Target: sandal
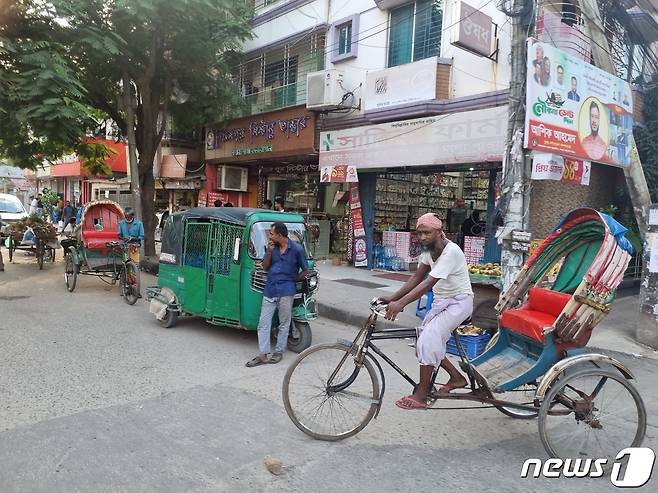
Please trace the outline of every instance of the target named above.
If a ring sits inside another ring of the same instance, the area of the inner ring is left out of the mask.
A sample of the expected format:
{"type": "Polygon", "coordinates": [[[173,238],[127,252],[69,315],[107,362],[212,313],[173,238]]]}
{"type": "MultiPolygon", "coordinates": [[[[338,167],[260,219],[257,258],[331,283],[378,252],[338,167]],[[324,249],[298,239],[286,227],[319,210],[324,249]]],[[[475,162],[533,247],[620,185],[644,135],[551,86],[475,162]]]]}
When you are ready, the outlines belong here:
{"type": "Polygon", "coordinates": [[[271,363],[271,360],[267,358],[262,360],[261,356],[258,356],[247,362],[245,366],[248,367],[253,367],[269,363],[271,363]]]}
{"type": "Polygon", "coordinates": [[[427,404],[420,402],[415,399],[410,395],[402,398],[395,402],[396,406],[406,410],[418,410],[423,409],[421,410],[427,409],[427,404]]]}
{"type": "Polygon", "coordinates": [[[281,361],[283,357],[283,354],[281,353],[273,353],[268,362],[272,364],[275,364],[281,361]]]}

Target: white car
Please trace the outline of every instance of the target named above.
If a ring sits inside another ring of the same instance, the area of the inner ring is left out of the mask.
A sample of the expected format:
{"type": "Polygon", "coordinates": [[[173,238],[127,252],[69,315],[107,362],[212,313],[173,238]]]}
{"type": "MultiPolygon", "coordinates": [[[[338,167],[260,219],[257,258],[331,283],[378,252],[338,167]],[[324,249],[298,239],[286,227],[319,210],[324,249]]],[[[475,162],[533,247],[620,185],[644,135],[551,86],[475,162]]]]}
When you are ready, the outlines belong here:
{"type": "Polygon", "coordinates": [[[14,195],[0,193],[0,237],[8,236],[8,232],[9,223],[19,221],[28,215],[21,201],[14,195]]]}

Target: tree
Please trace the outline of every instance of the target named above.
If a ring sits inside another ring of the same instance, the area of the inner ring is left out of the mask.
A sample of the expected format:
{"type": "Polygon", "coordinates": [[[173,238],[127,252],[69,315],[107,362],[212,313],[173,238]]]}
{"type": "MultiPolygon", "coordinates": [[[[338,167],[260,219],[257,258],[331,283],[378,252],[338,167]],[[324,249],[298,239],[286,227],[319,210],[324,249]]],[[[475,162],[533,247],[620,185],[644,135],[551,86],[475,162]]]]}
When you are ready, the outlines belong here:
{"type": "Polygon", "coordinates": [[[82,139],[96,124],[91,109],[85,104],[86,90],[78,80],[74,69],[67,58],[67,48],[59,42],[39,35],[39,31],[47,32],[50,28],[48,19],[28,19],[25,5],[21,2],[3,2],[0,6],[0,154],[19,167],[33,169],[41,165],[43,160],[54,160],[65,154],[75,153],[83,157],[85,164],[92,173],[101,173],[108,170],[104,162],[111,150],[102,145],[89,143],[82,139]]]}
{"type": "MultiPolygon", "coordinates": [[[[168,114],[172,115],[179,125],[193,128],[228,117],[239,102],[230,74],[237,53],[243,41],[251,35],[250,20],[252,12],[249,2],[229,0],[30,0],[16,0],[14,9],[18,27],[9,39],[46,41],[61,57],[63,65],[72,72],[79,92],[74,100],[103,113],[115,122],[123,135],[127,135],[129,127],[134,128],[138,156],[138,170],[143,220],[147,237],[145,243],[146,255],[155,254],[153,233],[155,227],[153,162],[164,133],[168,114]],[[134,121],[128,121],[127,116],[131,113],[125,103],[124,91],[130,94],[134,102],[134,121]]],[[[41,99],[41,118],[48,118],[51,114],[44,109],[45,99],[41,99]]],[[[89,127],[82,119],[81,127],[89,127]]],[[[83,113],[79,107],[76,115],[83,113]]]]}

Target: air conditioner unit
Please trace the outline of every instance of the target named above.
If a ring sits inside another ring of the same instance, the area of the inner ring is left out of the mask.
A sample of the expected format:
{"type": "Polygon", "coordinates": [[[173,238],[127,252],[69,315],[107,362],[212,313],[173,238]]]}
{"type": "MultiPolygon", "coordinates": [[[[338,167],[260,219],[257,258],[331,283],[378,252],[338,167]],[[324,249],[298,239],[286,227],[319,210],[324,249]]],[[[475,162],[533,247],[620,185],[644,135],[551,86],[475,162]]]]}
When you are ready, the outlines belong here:
{"type": "Polygon", "coordinates": [[[248,169],[239,167],[229,166],[220,166],[218,170],[217,179],[217,189],[221,190],[247,192],[248,187],[248,169]]]}
{"type": "Polygon", "coordinates": [[[307,100],[306,107],[310,110],[324,110],[337,108],[341,106],[345,92],[342,87],[343,79],[343,73],[332,69],[307,74],[307,100]]]}

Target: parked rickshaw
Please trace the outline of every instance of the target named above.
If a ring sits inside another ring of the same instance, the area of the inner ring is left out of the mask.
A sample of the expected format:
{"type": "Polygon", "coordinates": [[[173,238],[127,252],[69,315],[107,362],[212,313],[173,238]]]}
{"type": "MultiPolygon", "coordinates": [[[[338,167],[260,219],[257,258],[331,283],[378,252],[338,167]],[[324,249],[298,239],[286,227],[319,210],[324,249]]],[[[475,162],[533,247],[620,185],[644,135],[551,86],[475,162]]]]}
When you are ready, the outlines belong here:
{"type": "MultiPolygon", "coordinates": [[[[169,328],[175,325],[180,315],[200,316],[212,324],[257,331],[266,274],[260,265],[267,248],[269,231],[274,221],[284,222],[288,229],[290,240],[300,243],[310,259],[306,226],[302,215],[267,211],[260,209],[232,208],[195,208],[169,215],[162,233],[162,247],[159,264],[158,287],[147,288],[147,296],[151,303],[151,311],[163,327],[169,328]]],[[[298,292],[294,301],[292,323],[288,343],[289,350],[300,352],[311,345],[312,335],[309,322],[316,319],[317,311],[313,295],[318,286],[318,274],[314,270],[298,285],[298,292]]],[[[308,266],[312,269],[313,264],[310,260],[308,266]]]]}
{"type": "Polygon", "coordinates": [[[119,237],[119,222],[125,217],[122,209],[117,203],[107,200],[89,202],[84,208],[81,220],[78,242],[76,246],[71,246],[65,256],[65,281],[68,292],[74,292],[78,275],[84,275],[95,276],[108,283],[114,285],[118,282],[125,302],[131,305],[135,304],[140,294],[139,249],[137,244],[121,241],[119,237]]]}
{"type": "MultiPolygon", "coordinates": [[[[440,393],[434,389],[428,402],[428,408],[440,400],[475,401],[496,409],[513,418],[530,419],[537,417],[541,441],[549,455],[556,458],[608,459],[608,467],[622,448],[641,446],[646,430],[646,410],[640,394],[632,383],[633,372],[611,355],[587,351],[585,347],[595,326],[607,315],[632,253],[632,247],[624,235],[626,229],[609,216],[590,209],[577,209],[567,215],[527,262],[496,306],[499,316],[499,336],[493,346],[473,360],[469,359],[455,330],[462,368],[471,384],[464,392],[440,393]],[[555,267],[560,269],[552,285],[546,285],[548,273],[555,267]]],[[[415,388],[416,382],[375,345],[376,340],[414,338],[415,329],[377,329],[377,317],[385,315],[385,306],[374,299],[369,318],[353,340],[314,346],[303,352],[286,372],[283,385],[283,399],[288,416],[300,430],[316,439],[337,440],[357,434],[377,415],[383,402],[385,376],[377,356],[390,365],[415,388]]],[[[434,384],[438,369],[431,378],[434,384]]]]}
{"type": "Polygon", "coordinates": [[[28,242],[23,241],[23,233],[18,233],[10,232],[6,242],[8,250],[9,261],[13,262],[14,255],[16,251],[26,251],[31,253],[35,257],[39,270],[43,269],[44,262],[55,262],[55,252],[59,245],[56,238],[49,237],[49,229],[45,227],[35,227],[33,228],[34,234],[34,239],[28,242]]]}

